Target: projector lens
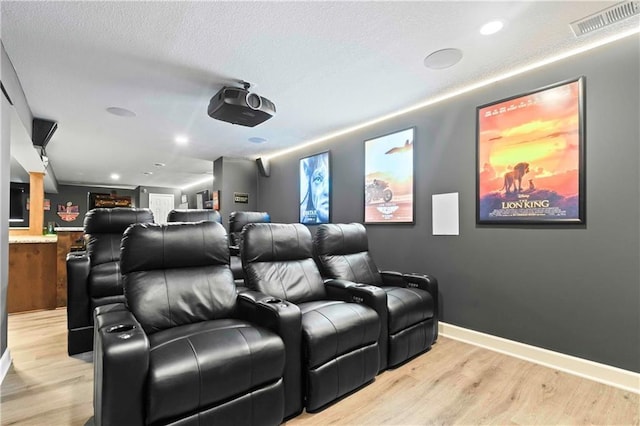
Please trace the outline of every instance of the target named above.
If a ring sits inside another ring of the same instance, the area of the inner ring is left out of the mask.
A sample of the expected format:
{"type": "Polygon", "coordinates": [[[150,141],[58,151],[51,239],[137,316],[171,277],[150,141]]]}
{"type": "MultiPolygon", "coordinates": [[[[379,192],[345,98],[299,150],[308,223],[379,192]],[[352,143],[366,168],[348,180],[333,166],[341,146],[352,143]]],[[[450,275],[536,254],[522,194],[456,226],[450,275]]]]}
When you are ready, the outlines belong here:
{"type": "Polygon", "coordinates": [[[262,104],[262,101],[259,95],[257,95],[254,93],[248,93],[246,96],[246,102],[249,107],[255,110],[260,108],[262,104]]]}

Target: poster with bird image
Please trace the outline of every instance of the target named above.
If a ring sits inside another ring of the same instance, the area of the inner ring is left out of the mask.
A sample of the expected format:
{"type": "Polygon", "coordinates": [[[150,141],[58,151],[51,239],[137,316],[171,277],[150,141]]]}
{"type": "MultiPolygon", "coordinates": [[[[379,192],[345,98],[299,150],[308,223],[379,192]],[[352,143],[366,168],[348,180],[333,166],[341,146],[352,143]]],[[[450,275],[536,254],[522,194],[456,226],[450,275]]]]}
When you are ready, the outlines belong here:
{"type": "Polygon", "coordinates": [[[560,83],[522,95],[477,107],[477,222],[498,224],[513,223],[527,224],[542,223],[584,223],[584,77],[560,83]]]}

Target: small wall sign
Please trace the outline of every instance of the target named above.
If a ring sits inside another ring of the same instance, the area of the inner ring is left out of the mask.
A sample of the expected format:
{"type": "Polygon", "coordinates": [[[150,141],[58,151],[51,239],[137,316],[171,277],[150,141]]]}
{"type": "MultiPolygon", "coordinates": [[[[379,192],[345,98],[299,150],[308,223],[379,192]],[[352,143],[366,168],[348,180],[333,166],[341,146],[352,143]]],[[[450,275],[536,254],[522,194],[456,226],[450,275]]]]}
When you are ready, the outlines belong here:
{"type": "Polygon", "coordinates": [[[249,195],[248,193],[244,193],[234,192],[234,203],[237,203],[248,204],[249,200],[249,195]]]}
{"type": "Polygon", "coordinates": [[[70,200],[64,205],[57,205],[57,215],[63,220],[67,222],[74,221],[79,215],[79,205],[74,205],[70,200]]]}

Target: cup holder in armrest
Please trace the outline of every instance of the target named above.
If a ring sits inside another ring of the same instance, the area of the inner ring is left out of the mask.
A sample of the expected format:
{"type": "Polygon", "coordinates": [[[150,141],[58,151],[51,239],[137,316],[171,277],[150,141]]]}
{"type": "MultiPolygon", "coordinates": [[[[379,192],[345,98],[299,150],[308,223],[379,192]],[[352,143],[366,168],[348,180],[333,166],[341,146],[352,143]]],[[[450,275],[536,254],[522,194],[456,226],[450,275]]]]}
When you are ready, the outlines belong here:
{"type": "Polygon", "coordinates": [[[278,298],[269,298],[264,300],[265,303],[274,304],[279,304],[283,303],[283,300],[278,298]]]}
{"type": "Polygon", "coordinates": [[[133,324],[119,324],[107,328],[106,331],[108,333],[118,333],[123,332],[130,331],[136,328],[137,327],[133,324]]]}
{"type": "Polygon", "coordinates": [[[369,287],[369,285],[368,284],[358,283],[354,285],[356,286],[354,287],[369,287]]]}

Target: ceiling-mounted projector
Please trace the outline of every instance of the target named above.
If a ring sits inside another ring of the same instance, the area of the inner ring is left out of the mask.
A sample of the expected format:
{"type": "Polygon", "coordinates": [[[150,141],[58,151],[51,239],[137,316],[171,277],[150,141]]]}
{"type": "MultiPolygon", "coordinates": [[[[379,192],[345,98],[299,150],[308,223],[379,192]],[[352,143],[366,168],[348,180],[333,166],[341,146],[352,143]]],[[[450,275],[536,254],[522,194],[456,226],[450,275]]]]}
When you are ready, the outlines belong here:
{"type": "Polygon", "coordinates": [[[249,90],[250,84],[243,82],[245,88],[224,87],[211,99],[208,108],[208,115],[215,119],[249,127],[253,127],[271,118],[276,113],[276,107],[271,101],[249,90]]]}

